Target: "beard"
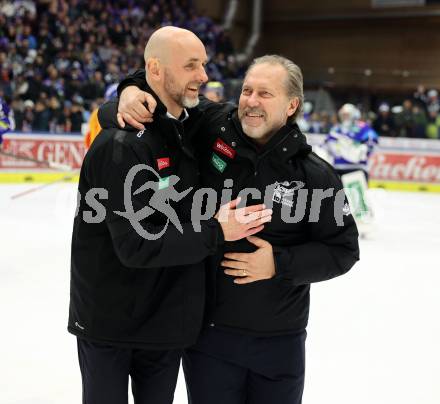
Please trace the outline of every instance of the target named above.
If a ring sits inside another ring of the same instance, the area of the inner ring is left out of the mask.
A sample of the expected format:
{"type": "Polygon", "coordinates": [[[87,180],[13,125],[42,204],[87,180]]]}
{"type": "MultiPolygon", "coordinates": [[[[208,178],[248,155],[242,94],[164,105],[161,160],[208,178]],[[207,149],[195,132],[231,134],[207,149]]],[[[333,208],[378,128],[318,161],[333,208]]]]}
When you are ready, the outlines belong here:
{"type": "MultiPolygon", "coordinates": [[[[185,94],[186,88],[192,83],[189,83],[184,87],[179,86],[172,73],[167,69],[165,71],[165,82],[164,88],[167,93],[180,107],[185,108],[194,108],[199,104],[199,100],[198,96],[194,98],[188,97],[185,94]]],[[[198,85],[196,86],[199,87],[198,83],[194,85],[198,85]]]]}
{"type": "Polygon", "coordinates": [[[181,100],[182,104],[181,105],[185,108],[192,108],[196,107],[199,103],[199,97],[192,98],[182,95],[181,100]]]}
{"type": "Polygon", "coordinates": [[[257,127],[252,126],[248,125],[243,121],[241,121],[241,125],[244,133],[248,136],[255,139],[263,138],[266,135],[267,131],[267,125],[263,124],[257,127]]]}
{"type": "Polygon", "coordinates": [[[248,108],[243,111],[239,111],[239,119],[241,123],[242,128],[245,134],[252,138],[263,138],[266,133],[268,128],[266,127],[268,126],[265,120],[265,116],[264,111],[262,111],[257,108],[248,108]],[[264,121],[258,126],[248,125],[245,120],[247,112],[257,113],[263,115],[264,121]]]}
{"type": "Polygon", "coordinates": [[[267,114],[263,110],[256,108],[247,108],[241,112],[239,109],[239,119],[244,133],[249,137],[255,140],[260,143],[265,143],[282,127],[286,124],[286,118],[282,115],[276,116],[269,120],[267,114]],[[255,113],[263,115],[263,121],[260,125],[256,126],[251,125],[246,122],[246,113],[255,113]]]}

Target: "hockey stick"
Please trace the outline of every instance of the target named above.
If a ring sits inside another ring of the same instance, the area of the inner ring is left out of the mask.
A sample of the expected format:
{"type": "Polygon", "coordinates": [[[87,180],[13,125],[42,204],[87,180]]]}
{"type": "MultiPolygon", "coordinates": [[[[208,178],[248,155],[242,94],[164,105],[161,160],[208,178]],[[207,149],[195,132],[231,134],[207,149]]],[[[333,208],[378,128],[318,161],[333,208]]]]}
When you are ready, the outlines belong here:
{"type": "MultiPolygon", "coordinates": [[[[20,155],[5,151],[0,147],[0,155],[2,155],[13,158],[45,165],[50,168],[57,170],[64,171],[72,171],[72,167],[66,164],[62,164],[54,162],[36,159],[31,157],[20,155]]],[[[46,183],[11,196],[13,200],[40,190],[60,182],[69,181],[79,172],[76,169],[75,171],[56,180],[46,183]]]]}
{"type": "Polygon", "coordinates": [[[74,176],[78,174],[78,170],[76,170],[76,171],[68,175],[63,176],[63,177],[44,184],[42,184],[34,188],[29,189],[13,195],[11,197],[12,200],[22,197],[41,190],[52,185],[62,182],[71,180],[75,177],[74,176]]]}
{"type": "Polygon", "coordinates": [[[72,169],[71,165],[57,163],[55,162],[43,160],[39,160],[31,157],[20,155],[15,154],[7,151],[4,151],[0,146],[0,155],[2,155],[13,158],[21,160],[28,161],[40,164],[42,164],[50,168],[63,171],[71,171],[72,169]]]}

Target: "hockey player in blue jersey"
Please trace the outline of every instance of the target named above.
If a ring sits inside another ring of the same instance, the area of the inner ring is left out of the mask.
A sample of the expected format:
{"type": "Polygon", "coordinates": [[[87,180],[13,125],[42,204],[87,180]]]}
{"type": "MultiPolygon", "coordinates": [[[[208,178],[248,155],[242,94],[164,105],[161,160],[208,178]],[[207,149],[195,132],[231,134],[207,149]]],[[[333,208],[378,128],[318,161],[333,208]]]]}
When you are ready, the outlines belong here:
{"type": "Polygon", "coordinates": [[[0,149],[3,139],[3,134],[4,134],[10,130],[13,129],[13,123],[12,114],[9,108],[9,107],[4,100],[0,97],[0,149]]]}
{"type": "Polygon", "coordinates": [[[352,104],[344,104],[338,112],[340,123],[334,126],[330,131],[325,141],[325,148],[332,157],[334,166],[341,175],[351,172],[361,170],[365,173],[368,180],[368,159],[378,142],[378,135],[369,125],[360,120],[360,111],[352,104]]]}
{"type": "Polygon", "coordinates": [[[360,111],[352,104],[344,104],[338,112],[340,123],[332,128],[325,141],[325,149],[331,157],[333,165],[340,175],[349,200],[352,213],[357,223],[360,235],[364,238],[372,234],[374,227],[374,212],[372,204],[367,195],[368,185],[368,159],[378,142],[378,135],[368,124],[360,120],[360,111]]]}

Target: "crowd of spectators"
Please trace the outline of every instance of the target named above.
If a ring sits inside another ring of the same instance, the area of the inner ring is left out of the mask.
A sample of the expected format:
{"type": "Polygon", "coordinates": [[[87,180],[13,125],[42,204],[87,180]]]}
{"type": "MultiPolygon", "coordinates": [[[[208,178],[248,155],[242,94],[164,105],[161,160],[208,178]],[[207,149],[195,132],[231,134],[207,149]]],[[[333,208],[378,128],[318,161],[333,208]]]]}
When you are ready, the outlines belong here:
{"type": "MultiPolygon", "coordinates": [[[[131,71],[142,67],[144,46],[152,32],[161,26],[174,25],[186,28],[196,33],[205,44],[210,61],[207,67],[208,77],[215,82],[224,82],[228,79],[241,77],[245,66],[236,65],[232,42],[227,32],[209,18],[196,12],[190,0],[40,0],[36,1],[26,0],[0,1],[0,97],[5,99],[13,111],[16,131],[80,132],[83,123],[87,122],[91,112],[114,92],[117,83],[131,71]]],[[[382,136],[426,138],[440,138],[440,102],[437,90],[426,91],[421,85],[414,94],[399,105],[382,102],[372,111],[363,112],[363,118],[382,136]]],[[[337,121],[337,116],[334,112],[314,111],[310,108],[304,115],[305,131],[312,133],[327,133],[337,121]]]]}
{"type": "Polygon", "coordinates": [[[420,85],[413,97],[405,99],[401,106],[390,107],[388,103],[382,103],[379,107],[377,112],[373,117],[372,123],[374,128],[381,136],[400,137],[423,138],[440,139],[440,103],[438,91],[434,89],[427,91],[420,85]]]}
{"type": "Polygon", "coordinates": [[[205,44],[210,61],[207,68],[210,79],[220,81],[241,74],[233,59],[234,50],[229,35],[209,18],[197,14],[190,0],[127,0],[123,1],[99,0],[26,0],[0,1],[0,96],[8,101],[14,113],[16,131],[80,132],[82,123],[87,122],[91,111],[104,100],[106,93],[128,73],[143,66],[143,53],[146,42],[153,31],[162,26],[175,25],[189,29],[197,34],[205,44]]]}
{"type": "MultiPolygon", "coordinates": [[[[385,101],[381,102],[376,109],[370,110],[364,110],[361,105],[358,106],[362,113],[361,120],[366,122],[375,129],[380,136],[396,137],[440,139],[440,100],[438,91],[434,89],[427,91],[423,86],[419,86],[415,93],[401,102],[392,104],[385,101]]],[[[313,105],[306,102],[305,109],[304,120],[301,122],[303,130],[310,133],[329,133],[330,128],[337,123],[338,119],[337,114],[325,111],[313,111],[313,105]]]]}

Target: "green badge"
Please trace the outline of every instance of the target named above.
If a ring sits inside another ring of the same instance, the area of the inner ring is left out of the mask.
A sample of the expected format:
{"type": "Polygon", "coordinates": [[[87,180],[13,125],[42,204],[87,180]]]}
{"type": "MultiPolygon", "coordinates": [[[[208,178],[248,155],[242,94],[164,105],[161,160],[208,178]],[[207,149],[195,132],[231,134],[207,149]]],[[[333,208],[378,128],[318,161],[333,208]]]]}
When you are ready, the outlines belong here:
{"type": "Polygon", "coordinates": [[[169,185],[169,175],[168,177],[160,178],[158,184],[158,189],[160,190],[168,187],[169,185]]]}
{"type": "Polygon", "coordinates": [[[223,173],[227,165],[227,163],[214,153],[212,155],[211,162],[215,168],[219,171],[223,173]]]}

